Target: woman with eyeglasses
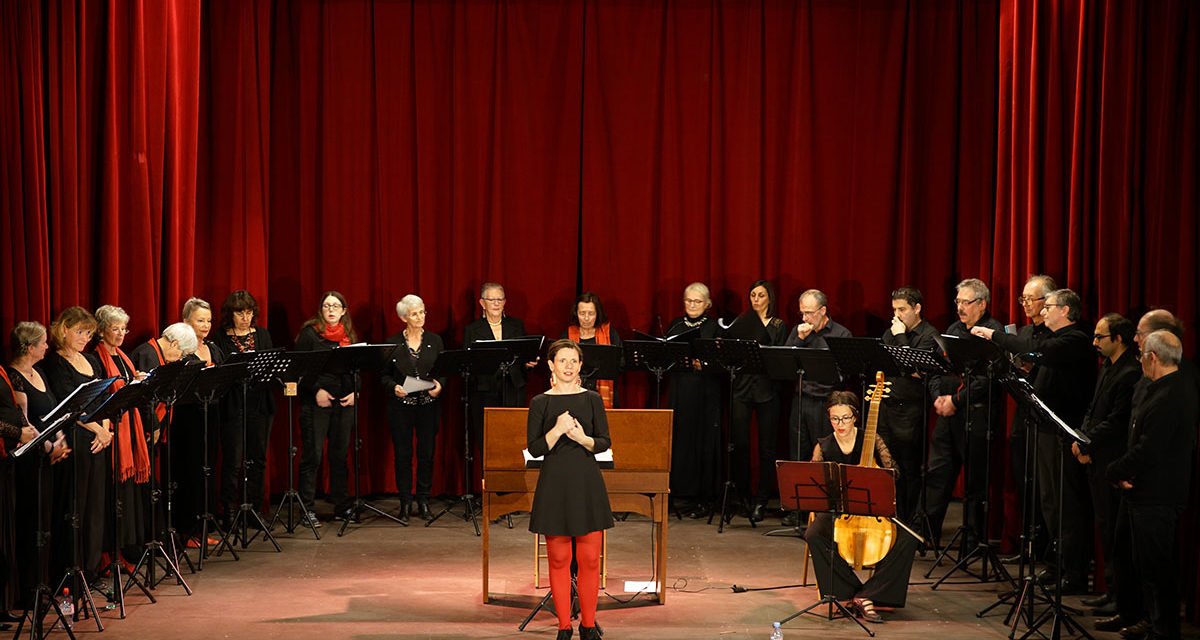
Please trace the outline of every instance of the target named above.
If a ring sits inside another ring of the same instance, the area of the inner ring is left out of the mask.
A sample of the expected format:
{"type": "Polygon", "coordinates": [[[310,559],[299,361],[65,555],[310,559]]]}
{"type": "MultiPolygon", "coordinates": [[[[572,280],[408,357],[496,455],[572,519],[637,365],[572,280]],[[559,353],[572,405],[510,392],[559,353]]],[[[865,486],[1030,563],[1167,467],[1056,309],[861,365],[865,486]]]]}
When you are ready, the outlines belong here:
{"type": "MultiPolygon", "coordinates": [[[[719,450],[721,417],[721,376],[713,371],[703,371],[700,360],[694,360],[690,369],[673,368],[669,380],[668,407],[674,411],[670,486],[672,499],[691,500],[692,506],[686,513],[693,518],[706,517],[718,495],[720,480],[719,450]]],[[[710,339],[719,336],[719,325],[706,313],[712,304],[708,287],[702,282],[688,284],[683,293],[684,314],[671,322],[666,332],[667,338],[695,330],[695,339],[710,339]]]]}
{"type": "MultiPolygon", "coordinates": [[[[347,493],[348,471],[347,459],[352,431],[357,388],[350,373],[322,373],[316,376],[306,376],[300,380],[299,388],[301,399],[300,426],[302,448],[299,479],[300,498],[311,509],[307,515],[311,526],[320,526],[313,508],[316,492],[317,475],[322,461],[322,451],[328,439],[329,485],[328,498],[334,505],[334,519],[342,520],[353,516],[353,506],[347,493]]],[[[320,310],[302,326],[295,345],[296,351],[321,351],[349,345],[357,341],[345,296],[336,291],[329,291],[322,294],[320,310]]]]}
{"type": "MultiPolygon", "coordinates": [[[[275,409],[274,397],[271,388],[263,386],[252,386],[246,392],[244,401],[241,386],[231,389],[225,397],[220,427],[221,439],[221,470],[220,499],[227,522],[232,522],[242,501],[240,482],[243,460],[242,431],[245,424],[246,449],[244,457],[249,464],[246,474],[246,491],[250,504],[259,505],[264,498],[264,477],[267,447],[275,409]]],[[[266,329],[256,326],[259,313],[259,306],[254,296],[245,290],[235,290],[229,294],[221,306],[221,320],[216,339],[217,346],[227,357],[237,353],[269,350],[273,348],[271,336],[266,329]]]]}
{"type": "MultiPolygon", "coordinates": [[[[908,584],[917,544],[914,537],[898,527],[892,547],[874,567],[874,574],[864,584],[845,559],[835,549],[832,556],[832,583],[830,583],[830,554],[834,533],[833,516],[826,512],[816,513],[806,532],[806,539],[820,594],[831,593],[860,618],[873,623],[883,622],[882,618],[876,610],[875,605],[898,608],[905,605],[908,584]]],[[[833,391],[826,402],[826,410],[833,432],[819,439],[813,450],[812,462],[834,462],[846,465],[858,465],[862,458],[864,431],[858,428],[859,406],[857,395],[846,391],[833,391]]],[[[882,437],[876,435],[874,455],[876,466],[896,470],[896,465],[882,437]]]]}
{"type": "MultiPolygon", "coordinates": [[[[525,371],[536,365],[536,361],[510,366],[506,373],[498,371],[493,375],[471,375],[469,393],[472,447],[477,449],[480,445],[483,425],[483,411],[485,407],[526,407],[526,386],[525,371]]],[[[492,282],[481,285],[479,302],[483,313],[464,328],[463,347],[468,348],[477,341],[518,338],[526,335],[524,324],[520,319],[506,314],[506,293],[502,285],[492,282]]]]}

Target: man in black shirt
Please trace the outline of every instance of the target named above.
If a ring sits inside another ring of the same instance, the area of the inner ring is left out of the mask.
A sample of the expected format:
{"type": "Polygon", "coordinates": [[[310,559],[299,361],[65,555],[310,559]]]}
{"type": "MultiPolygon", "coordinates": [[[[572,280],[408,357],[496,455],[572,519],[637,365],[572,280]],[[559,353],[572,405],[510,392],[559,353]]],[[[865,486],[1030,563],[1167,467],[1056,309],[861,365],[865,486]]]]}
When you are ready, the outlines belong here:
{"type": "MultiPolygon", "coordinates": [[[[1077,429],[1081,427],[1089,405],[1096,377],[1095,352],[1089,335],[1078,325],[1082,312],[1081,299],[1071,289],[1060,289],[1047,294],[1042,313],[1051,332],[1028,357],[1039,365],[1032,385],[1038,395],[1055,414],[1068,425],[1077,429]]],[[[1090,492],[1084,467],[1072,456],[1069,444],[1064,443],[1056,425],[1040,423],[1038,427],[1036,469],[1043,518],[1049,524],[1052,538],[1058,531],[1058,517],[1062,518],[1063,591],[1077,593],[1086,589],[1088,564],[1090,559],[1091,525],[1090,492]],[[1060,509],[1060,467],[1062,480],[1060,509]]],[[[975,327],[971,333],[991,340],[1011,353],[1023,353],[1026,347],[1017,336],[975,327]]]]}
{"type": "MultiPolygon", "coordinates": [[[[1118,577],[1123,585],[1128,574],[1137,574],[1141,585],[1141,594],[1118,590],[1118,605],[1127,620],[1138,620],[1137,607],[1142,604],[1151,621],[1149,627],[1141,629],[1150,638],[1180,638],[1179,620],[1178,553],[1177,527],[1180,515],[1187,504],[1196,437],[1196,427],[1200,412],[1193,384],[1181,373],[1182,344],[1177,336],[1164,329],[1142,337],[1141,370],[1148,380],[1144,395],[1133,408],[1126,453],[1107,466],[1106,477],[1123,491],[1117,545],[1129,545],[1132,550],[1133,567],[1117,566],[1118,577]],[[1138,594],[1145,600],[1136,603],[1138,594]]],[[[1135,628],[1121,634],[1136,637],[1140,630],[1135,628]]]]}
{"type": "MultiPolygon", "coordinates": [[[[878,429],[880,436],[888,443],[899,470],[897,481],[897,509],[902,520],[910,521],[919,501],[921,466],[927,421],[925,387],[921,378],[916,373],[892,379],[891,393],[881,405],[878,429]]],[[[882,341],[886,344],[932,351],[938,348],[935,338],[938,334],[937,330],[921,316],[922,293],[915,288],[906,286],[891,292],[893,315],[891,327],[882,335],[882,341]]]]}
{"type": "MultiPolygon", "coordinates": [[[[934,409],[938,416],[931,439],[926,489],[926,511],[936,543],[940,538],[941,529],[959,469],[966,464],[964,511],[965,522],[971,534],[978,540],[986,540],[986,524],[983,520],[983,503],[986,498],[988,431],[999,424],[999,409],[1002,401],[987,375],[972,374],[965,381],[954,375],[941,376],[935,383],[939,394],[934,401],[934,409]]],[[[1000,332],[1002,324],[987,313],[991,293],[984,282],[977,279],[967,279],[957,284],[955,302],[958,319],[948,327],[945,334],[962,338],[969,338],[972,327],[986,327],[1000,332]]]]}
{"type": "MultiPolygon", "coordinates": [[[[825,403],[834,387],[830,385],[805,379],[794,400],[790,420],[789,454],[798,460],[805,461],[810,460],[818,439],[833,432],[826,413],[825,403]]],[[[826,296],[821,290],[809,289],[801,294],[798,302],[802,320],[790,333],[784,345],[820,349],[827,349],[826,337],[851,337],[850,331],[829,317],[826,296]]]]}
{"type": "Polygon", "coordinates": [[[1134,327],[1132,322],[1120,314],[1109,313],[1097,322],[1092,342],[1104,360],[1091,403],[1080,431],[1091,440],[1090,444],[1072,443],[1072,451],[1078,461],[1086,467],[1105,573],[1106,592],[1098,598],[1084,601],[1087,606],[1101,607],[1110,615],[1116,613],[1115,600],[1112,595],[1116,589],[1113,556],[1116,517],[1120,494],[1104,476],[1107,465],[1126,452],[1134,386],[1142,375],[1133,341],[1134,327]]]}

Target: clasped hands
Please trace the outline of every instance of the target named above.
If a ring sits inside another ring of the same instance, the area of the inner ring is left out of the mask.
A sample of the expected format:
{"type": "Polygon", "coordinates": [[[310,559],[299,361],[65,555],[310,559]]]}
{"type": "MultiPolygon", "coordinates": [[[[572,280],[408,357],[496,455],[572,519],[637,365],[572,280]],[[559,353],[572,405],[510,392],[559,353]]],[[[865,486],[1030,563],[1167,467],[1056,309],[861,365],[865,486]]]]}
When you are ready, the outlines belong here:
{"type": "MultiPolygon", "coordinates": [[[[319,407],[326,408],[332,407],[335,397],[324,389],[319,389],[314,396],[319,407]]],[[[354,406],[355,398],[356,393],[353,392],[341,398],[336,400],[339,405],[345,407],[354,406]]]]}
{"type": "Polygon", "coordinates": [[[564,436],[584,446],[588,437],[580,423],[571,415],[569,411],[563,411],[557,418],[553,430],[557,431],[560,436],[564,436]]]}

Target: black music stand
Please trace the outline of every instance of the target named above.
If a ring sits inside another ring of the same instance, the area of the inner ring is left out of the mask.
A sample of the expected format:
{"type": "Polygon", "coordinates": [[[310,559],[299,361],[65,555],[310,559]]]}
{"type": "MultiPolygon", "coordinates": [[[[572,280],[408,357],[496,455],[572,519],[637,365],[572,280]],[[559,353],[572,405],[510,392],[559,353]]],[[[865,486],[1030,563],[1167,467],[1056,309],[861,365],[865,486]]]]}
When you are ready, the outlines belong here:
{"type": "MultiPolygon", "coordinates": [[[[497,340],[478,340],[467,346],[467,350],[488,349],[504,349],[507,353],[507,357],[501,364],[498,370],[501,380],[506,379],[513,367],[535,362],[538,358],[545,339],[545,336],[537,335],[497,340]]],[[[508,385],[501,383],[504,406],[511,406],[511,400],[506,396],[508,385]]]]}
{"type": "MultiPolygon", "coordinates": [[[[749,374],[763,372],[759,344],[756,340],[740,339],[715,338],[695,340],[696,356],[707,365],[718,366],[729,374],[730,406],[733,401],[733,388],[735,376],[740,373],[749,374]]],[[[718,530],[721,534],[725,523],[731,521],[733,515],[729,511],[729,501],[731,492],[736,492],[736,485],[732,477],[732,433],[733,425],[730,418],[729,425],[729,433],[725,442],[723,463],[725,478],[718,530]]],[[[707,523],[711,524],[713,517],[716,513],[715,509],[710,511],[707,523]]],[[[756,528],[755,520],[749,519],[752,528],[756,528]]],[[[727,408],[727,416],[731,412],[727,408]]]]}
{"type": "Polygon", "coordinates": [[[298,524],[295,518],[295,508],[299,507],[302,523],[310,528],[316,539],[321,539],[316,524],[308,516],[312,505],[306,505],[295,487],[295,457],[298,449],[294,446],[293,407],[299,381],[304,376],[314,376],[319,374],[328,360],[331,351],[325,350],[287,352],[288,363],[277,379],[283,386],[288,408],[288,487],[274,513],[269,528],[273,531],[277,522],[281,521],[285,505],[287,509],[285,530],[289,534],[293,534],[298,524]]]}
{"type": "Polygon", "coordinates": [[[217,555],[220,556],[227,539],[240,540],[242,549],[248,548],[249,544],[262,533],[265,540],[270,541],[277,552],[283,552],[269,528],[264,518],[251,501],[248,492],[248,485],[250,469],[247,446],[248,426],[248,391],[251,386],[261,386],[271,383],[287,368],[289,357],[281,348],[262,351],[248,351],[231,354],[226,363],[231,364],[245,363],[247,367],[247,375],[241,378],[242,415],[242,502],[235,517],[229,524],[229,530],[217,546],[217,555]],[[252,536],[248,535],[251,517],[255,520],[257,530],[252,536]]]}
{"type": "Polygon", "coordinates": [[[615,381],[620,374],[622,361],[623,351],[622,347],[611,345],[587,344],[579,343],[582,354],[579,374],[581,385],[586,387],[587,383],[599,380],[606,380],[615,381]]]}
{"type": "MultiPolygon", "coordinates": [[[[192,592],[179,569],[181,556],[194,571],[194,567],[185,552],[180,552],[181,543],[172,523],[172,501],[173,491],[170,473],[170,438],[167,431],[170,427],[169,422],[161,426],[162,434],[160,439],[166,446],[167,471],[164,490],[156,471],[157,446],[152,437],[148,447],[150,467],[150,530],[152,539],[145,543],[145,549],[130,575],[135,575],[144,568],[147,588],[153,589],[172,572],[189,597],[192,592]],[[161,495],[165,495],[166,543],[159,539],[159,533],[156,523],[156,505],[161,495]],[[160,564],[164,565],[162,578],[156,579],[155,573],[160,564]]],[[[153,396],[150,407],[153,412],[153,402],[160,402],[166,405],[167,415],[171,414],[174,404],[191,385],[203,364],[197,360],[181,360],[156,367],[140,384],[147,387],[147,394],[153,396]]]]}
{"type": "MultiPolygon", "coordinates": [[[[153,390],[151,386],[143,383],[130,383],[125,385],[105,398],[94,411],[81,420],[85,422],[119,421],[122,415],[129,411],[137,411],[137,407],[150,404],[153,399],[153,390]]],[[[112,486],[115,516],[113,520],[112,559],[108,567],[113,579],[113,587],[110,600],[117,603],[120,619],[126,618],[124,591],[127,587],[122,580],[123,565],[120,561],[120,524],[122,513],[120,483],[115,468],[112,479],[112,486]]],[[[131,573],[128,579],[129,583],[135,585],[155,604],[156,600],[136,574],[131,573]]],[[[113,428],[113,441],[109,447],[119,447],[120,429],[113,428]]]]}
{"type": "Polygon", "coordinates": [[[868,396],[867,389],[874,381],[874,373],[881,370],[889,379],[900,375],[900,370],[892,357],[885,349],[881,339],[865,337],[826,337],[825,340],[841,371],[845,377],[857,376],[860,378],[862,391],[860,395],[861,409],[865,416],[868,396]]]}
{"type": "MultiPolygon", "coordinates": [[[[45,639],[53,629],[44,629],[43,619],[51,610],[71,638],[75,638],[71,627],[58,605],[55,595],[60,593],[68,583],[75,589],[73,599],[84,603],[82,615],[94,617],[99,632],[104,630],[85,575],[81,568],[79,533],[80,523],[77,492],[72,486],[71,511],[68,518],[72,531],[72,563],[58,583],[57,589],[51,592],[46,581],[48,558],[42,550],[49,532],[40,530],[43,498],[41,478],[45,467],[45,454],[42,447],[74,420],[85,414],[102,400],[102,395],[117,378],[111,377],[81,384],[42,419],[43,423],[49,425],[27,443],[18,447],[11,452],[12,457],[20,457],[34,450],[41,456],[39,463],[37,504],[39,529],[36,537],[42,578],[33,596],[34,604],[30,609],[31,638],[45,639]]],[[[80,426],[75,425],[71,439],[74,452],[80,426]]],[[[23,618],[13,637],[19,636],[25,623],[23,618]]],[[[73,464],[78,476],[78,458],[76,454],[73,464]]]]}
{"type": "MultiPolygon", "coordinates": [[[[392,354],[399,346],[395,344],[386,343],[382,344],[358,344],[333,348],[326,363],[326,372],[339,374],[350,373],[353,377],[355,393],[359,395],[360,383],[360,375],[362,371],[380,371],[389,364],[392,354]]],[[[355,476],[353,504],[347,512],[337,535],[341,537],[352,522],[357,521],[362,510],[369,510],[398,524],[404,524],[400,519],[365,501],[361,495],[361,483],[360,462],[361,440],[359,436],[359,407],[361,398],[357,398],[353,404],[354,472],[355,476]]]]}
{"type": "Polygon", "coordinates": [[[924,558],[925,548],[925,540],[932,541],[935,537],[926,512],[926,480],[929,460],[928,439],[929,426],[928,418],[930,382],[934,374],[943,374],[952,372],[949,363],[935,351],[883,343],[883,347],[895,362],[902,374],[915,373],[921,377],[924,388],[922,404],[921,441],[922,458],[920,474],[918,502],[913,518],[913,524],[920,540],[920,553],[924,558]]]}
{"type": "MultiPolygon", "coordinates": [[[[459,350],[442,351],[429,374],[431,378],[446,377],[457,375],[463,378],[464,389],[469,389],[471,375],[492,375],[510,362],[510,351],[499,348],[471,348],[459,350]]],[[[477,536],[481,535],[474,502],[473,485],[471,476],[473,461],[470,438],[470,401],[468,392],[464,392],[462,396],[463,410],[463,452],[464,492],[459,498],[464,506],[463,520],[471,521],[477,536]]],[[[454,500],[447,505],[425,524],[426,528],[430,526],[443,515],[452,511],[454,500]]]]}
{"type": "Polygon", "coordinates": [[[234,385],[239,384],[249,373],[247,362],[243,361],[203,368],[197,375],[191,391],[201,403],[203,414],[202,455],[203,511],[200,516],[201,528],[199,537],[200,553],[196,564],[198,570],[202,570],[204,562],[209,556],[209,531],[216,533],[219,541],[214,547],[219,553],[222,548],[227,548],[236,562],[239,558],[234,547],[210,510],[210,488],[213,472],[209,458],[209,408],[234,385]]]}
{"type": "MultiPolygon", "coordinates": [[[[777,473],[781,499],[797,510],[829,513],[834,522],[844,515],[855,515],[891,518],[895,515],[895,492],[893,471],[887,469],[840,464],[829,462],[803,462],[777,461],[777,473]]],[[[833,592],[821,595],[818,601],[780,621],[782,625],[803,614],[818,615],[814,610],[823,605],[828,605],[828,613],[822,617],[833,621],[835,608],[841,615],[854,621],[872,638],[875,634],[839,601],[833,592]]],[[[836,543],[830,539],[829,588],[833,586],[836,543]]]]}
{"type": "MultiPolygon", "coordinates": [[[[830,350],[792,346],[761,346],[760,351],[764,369],[772,379],[792,383],[798,390],[806,378],[813,379],[817,382],[827,384],[835,384],[840,381],[841,375],[835,358],[830,350]]],[[[763,534],[767,536],[778,536],[782,535],[803,538],[801,523],[798,518],[794,526],[771,530],[763,534]]],[[[788,452],[794,460],[801,459],[801,451],[788,452]]]]}
{"type": "Polygon", "coordinates": [[[664,338],[660,338],[634,330],[635,339],[622,342],[622,348],[627,369],[645,369],[655,376],[655,408],[661,408],[661,385],[663,377],[667,372],[676,367],[687,369],[692,367],[692,343],[699,335],[699,329],[695,328],[664,338]]]}
{"type": "Polygon", "coordinates": [[[971,376],[987,376],[987,392],[985,432],[982,509],[979,537],[974,548],[967,551],[970,533],[967,523],[970,511],[969,498],[964,495],[963,506],[963,520],[952,538],[945,546],[925,575],[927,579],[953,549],[955,540],[960,542],[959,557],[955,565],[930,588],[935,589],[960,569],[972,576],[968,567],[976,559],[981,560],[981,572],[976,578],[983,583],[989,581],[989,566],[994,568],[996,577],[1014,581],[1001,562],[988,537],[990,509],[990,456],[992,436],[991,413],[992,363],[1008,361],[1002,350],[991,341],[974,336],[960,337],[943,334],[935,337],[953,371],[961,375],[966,390],[964,423],[965,435],[965,449],[963,460],[964,493],[970,494],[972,432],[970,382],[971,376]]]}

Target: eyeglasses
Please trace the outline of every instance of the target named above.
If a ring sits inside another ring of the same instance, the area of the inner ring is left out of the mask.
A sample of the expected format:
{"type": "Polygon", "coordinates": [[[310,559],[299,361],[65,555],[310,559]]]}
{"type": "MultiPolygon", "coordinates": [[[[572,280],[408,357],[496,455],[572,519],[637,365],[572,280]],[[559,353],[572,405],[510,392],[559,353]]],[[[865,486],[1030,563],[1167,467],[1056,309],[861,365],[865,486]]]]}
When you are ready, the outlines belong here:
{"type": "Polygon", "coordinates": [[[1098,334],[1093,334],[1093,339],[1098,341],[1099,340],[1106,338],[1110,338],[1112,334],[1100,334],[1096,333],[1098,334]]]}
{"type": "Polygon", "coordinates": [[[1040,297],[1034,297],[1022,296],[1017,298],[1018,303],[1022,305],[1031,304],[1037,301],[1045,300],[1044,296],[1040,297]]]}
{"type": "Polygon", "coordinates": [[[854,422],[855,418],[852,414],[848,416],[830,416],[830,422],[834,424],[849,424],[854,422]]]}
{"type": "Polygon", "coordinates": [[[342,304],[338,303],[326,303],[322,305],[322,309],[329,310],[338,310],[344,308],[342,304]]]}
{"type": "Polygon", "coordinates": [[[482,298],[483,302],[494,303],[503,302],[507,299],[504,297],[500,297],[498,298],[482,298]]]}
{"type": "Polygon", "coordinates": [[[976,298],[967,300],[955,298],[954,302],[956,306],[966,306],[982,300],[982,298],[976,298]]]}
{"type": "Polygon", "coordinates": [[[683,302],[687,305],[699,305],[704,304],[705,301],[703,299],[699,299],[685,298],[683,302]]]}
{"type": "Polygon", "coordinates": [[[1045,302],[1044,307],[1048,308],[1059,307],[1066,307],[1067,305],[1060,304],[1054,303],[1046,303],[1045,302]]]}

